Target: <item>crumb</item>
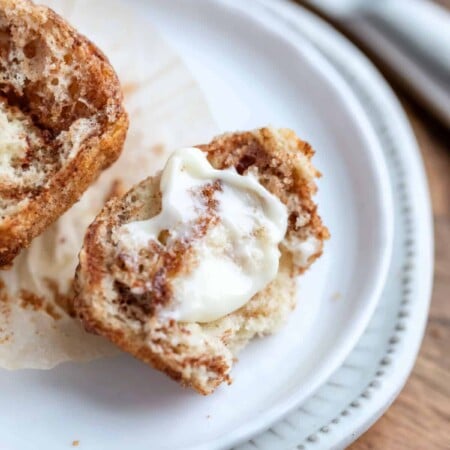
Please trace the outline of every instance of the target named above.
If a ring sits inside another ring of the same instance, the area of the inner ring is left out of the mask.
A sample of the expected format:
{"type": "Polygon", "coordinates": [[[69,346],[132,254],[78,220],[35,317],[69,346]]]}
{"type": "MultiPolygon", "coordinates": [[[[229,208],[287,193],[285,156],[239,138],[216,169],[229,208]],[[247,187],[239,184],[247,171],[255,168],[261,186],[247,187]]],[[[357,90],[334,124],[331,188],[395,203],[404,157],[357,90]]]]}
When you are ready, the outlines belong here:
{"type": "Polygon", "coordinates": [[[123,182],[121,179],[114,179],[111,184],[110,189],[108,193],[105,197],[105,203],[113,198],[120,197],[122,197],[126,192],[123,182]]]}
{"type": "Polygon", "coordinates": [[[9,342],[12,336],[11,334],[8,334],[2,337],[0,337],[0,345],[9,342]]]}
{"type": "Polygon", "coordinates": [[[75,440],[73,441],[72,442],[72,446],[74,447],[78,447],[80,442],[79,440],[75,440]]]}
{"type": "Polygon", "coordinates": [[[0,279],[0,302],[5,303],[6,303],[10,300],[9,299],[5,284],[4,284],[3,280],[0,279]]]}
{"type": "Polygon", "coordinates": [[[156,144],[151,147],[151,152],[158,156],[162,155],[163,154],[165,150],[165,146],[163,144],[159,143],[160,144],[156,144]]]}
{"type": "Polygon", "coordinates": [[[5,285],[5,284],[1,278],[0,279],[0,291],[2,291],[2,294],[6,286],[5,285]]]}
{"type": "Polygon", "coordinates": [[[59,240],[60,245],[61,244],[65,244],[67,240],[65,237],[61,237],[59,240]]]}
{"type": "Polygon", "coordinates": [[[331,300],[335,301],[340,300],[342,296],[340,292],[336,292],[331,296],[331,300]]]}
{"type": "Polygon", "coordinates": [[[212,416],[208,414],[206,417],[208,419],[212,418],[210,417],[212,416]]]}
{"type": "Polygon", "coordinates": [[[53,302],[60,308],[64,311],[71,317],[75,317],[75,312],[73,306],[73,279],[68,283],[71,287],[67,293],[62,293],[59,288],[58,282],[50,278],[46,278],[45,282],[48,288],[51,292],[53,296],[53,302]]]}
{"type": "Polygon", "coordinates": [[[35,294],[27,290],[23,289],[20,292],[20,297],[21,301],[20,306],[24,309],[31,309],[35,311],[40,310],[42,309],[44,304],[44,300],[42,297],[35,294]]]}
{"type": "Polygon", "coordinates": [[[20,292],[20,299],[21,301],[20,306],[24,309],[30,309],[36,311],[42,311],[44,312],[55,320],[58,320],[62,317],[60,313],[57,312],[54,306],[50,303],[46,303],[44,298],[33,293],[27,290],[22,289],[20,292]]]}
{"type": "Polygon", "coordinates": [[[45,307],[45,312],[55,320],[57,320],[61,319],[62,315],[57,312],[52,304],[47,304],[45,307]]]}
{"type": "Polygon", "coordinates": [[[2,315],[4,320],[7,322],[11,313],[10,300],[4,282],[0,278],[0,315],[2,315]]]}

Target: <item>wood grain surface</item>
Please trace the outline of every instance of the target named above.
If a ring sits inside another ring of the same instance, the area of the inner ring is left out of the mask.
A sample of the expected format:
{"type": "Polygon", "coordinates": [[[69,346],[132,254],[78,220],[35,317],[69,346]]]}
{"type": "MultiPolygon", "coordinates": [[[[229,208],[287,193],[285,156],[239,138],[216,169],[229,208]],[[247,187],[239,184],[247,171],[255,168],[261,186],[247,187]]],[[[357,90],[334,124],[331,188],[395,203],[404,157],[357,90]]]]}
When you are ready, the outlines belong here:
{"type": "MultiPolygon", "coordinates": [[[[433,295],[426,333],[420,353],[411,376],[401,394],[383,417],[367,432],[351,446],[349,450],[450,450],[450,130],[442,127],[432,118],[428,116],[409,94],[396,84],[395,80],[390,79],[397,91],[415,132],[426,168],[433,205],[435,238],[435,266],[433,295]]],[[[450,8],[450,0],[439,0],[440,5],[450,8]]],[[[383,65],[379,63],[379,68],[384,71],[383,65]]],[[[450,48],[446,56],[450,58],[450,48]]]]}
{"type": "MultiPolygon", "coordinates": [[[[433,295],[426,333],[415,367],[403,391],[385,415],[368,431],[351,446],[349,450],[450,450],[450,130],[443,127],[428,115],[409,92],[405,92],[403,86],[395,80],[381,61],[359,42],[355,43],[372,59],[397,92],[414,129],[426,168],[433,205],[435,238],[435,267],[433,295]]],[[[438,0],[441,5],[450,9],[450,0],[438,0]]],[[[354,41],[356,37],[346,35],[354,41]]],[[[450,48],[446,56],[450,58],[450,48]]]]}
{"type": "Polygon", "coordinates": [[[450,130],[443,130],[407,99],[402,97],[403,104],[413,126],[424,160],[428,176],[433,205],[435,236],[435,268],[433,296],[426,334],[419,356],[411,376],[401,394],[387,412],[375,425],[350,447],[351,450],[450,450],[450,130]]]}
{"type": "MultiPolygon", "coordinates": [[[[435,240],[435,262],[434,285],[430,312],[425,337],[413,371],[405,387],[391,407],[380,420],[351,446],[348,450],[450,450],[450,129],[444,127],[427,114],[411,93],[407,92],[402,84],[397,81],[381,60],[359,41],[357,37],[350,34],[337,23],[322,15],[317,10],[313,10],[353,41],[363,52],[367,54],[390,83],[397,93],[409,118],[418,141],[427,172],[433,205],[435,240]]],[[[450,0],[435,0],[435,2],[450,10],[450,0]]],[[[295,0],[301,5],[308,7],[302,0],[295,0]]],[[[450,48],[447,52],[443,57],[450,57],[450,48]]]]}

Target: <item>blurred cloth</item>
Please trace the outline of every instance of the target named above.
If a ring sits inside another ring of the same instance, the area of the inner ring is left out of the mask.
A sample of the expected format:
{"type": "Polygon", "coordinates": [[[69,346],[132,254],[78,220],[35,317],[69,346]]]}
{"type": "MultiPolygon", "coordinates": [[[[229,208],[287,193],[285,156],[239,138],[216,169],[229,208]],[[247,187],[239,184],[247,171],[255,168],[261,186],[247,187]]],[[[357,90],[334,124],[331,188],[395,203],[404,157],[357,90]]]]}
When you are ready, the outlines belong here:
{"type": "Polygon", "coordinates": [[[368,50],[369,55],[385,66],[389,74],[404,85],[421,105],[425,108],[448,129],[450,129],[450,11],[428,0],[380,0],[376,1],[358,0],[306,0],[297,2],[309,6],[336,25],[351,38],[368,50]]]}

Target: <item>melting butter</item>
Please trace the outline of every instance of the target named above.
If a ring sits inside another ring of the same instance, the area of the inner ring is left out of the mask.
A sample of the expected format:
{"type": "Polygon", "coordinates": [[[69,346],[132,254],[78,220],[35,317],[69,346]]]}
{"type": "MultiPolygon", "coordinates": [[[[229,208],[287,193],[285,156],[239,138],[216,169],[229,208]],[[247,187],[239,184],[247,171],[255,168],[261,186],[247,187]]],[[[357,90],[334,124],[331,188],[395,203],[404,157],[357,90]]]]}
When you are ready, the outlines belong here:
{"type": "Polygon", "coordinates": [[[278,271],[280,254],[279,245],[285,235],[287,227],[287,209],[279,199],[264,188],[252,174],[240,175],[233,169],[218,170],[213,168],[202,151],[195,148],[186,148],[174,152],[164,168],[161,179],[162,209],[158,215],[148,220],[132,222],[122,227],[120,237],[122,245],[137,250],[151,241],[157,242],[161,232],[169,232],[167,242],[158,245],[169,245],[174,240],[183,240],[191,243],[190,258],[186,260],[187,267],[169,280],[173,298],[164,314],[176,320],[191,322],[209,322],[220,318],[240,308],[274,279],[278,271]],[[205,232],[199,234],[199,218],[212,214],[216,220],[210,222],[205,232]],[[211,194],[213,211],[208,210],[212,206],[198,193],[214,184],[215,188],[211,194]]]}

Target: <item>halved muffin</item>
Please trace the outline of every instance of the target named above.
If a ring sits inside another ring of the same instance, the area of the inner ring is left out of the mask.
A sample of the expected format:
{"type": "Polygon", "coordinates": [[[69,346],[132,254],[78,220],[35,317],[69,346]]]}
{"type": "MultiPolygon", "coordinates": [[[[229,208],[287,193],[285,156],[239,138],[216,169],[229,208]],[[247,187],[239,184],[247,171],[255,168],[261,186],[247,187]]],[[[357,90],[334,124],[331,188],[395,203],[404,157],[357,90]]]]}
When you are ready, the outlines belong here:
{"type": "Polygon", "coordinates": [[[202,394],[210,394],[221,382],[230,382],[230,372],[236,353],[254,337],[273,333],[283,324],[296,302],[295,289],[296,276],[308,268],[322,253],[323,241],[328,238],[328,231],[323,225],[311,196],[316,192],[315,178],[319,175],[311,164],[312,148],[289,130],[264,128],[255,131],[226,134],[215,139],[209,144],[177,151],[161,173],[145,180],[130,190],[123,198],[110,200],[88,229],[77,270],[75,308],[87,330],[105,336],[121,348],[185,385],[192,387],[202,394]]]}
{"type": "Polygon", "coordinates": [[[27,0],[0,0],[0,268],[8,266],[21,249],[27,247],[31,241],[73,204],[107,166],[116,160],[122,149],[129,120],[122,104],[122,95],[118,79],[108,60],[99,49],[49,8],[38,6],[27,0]]]}

